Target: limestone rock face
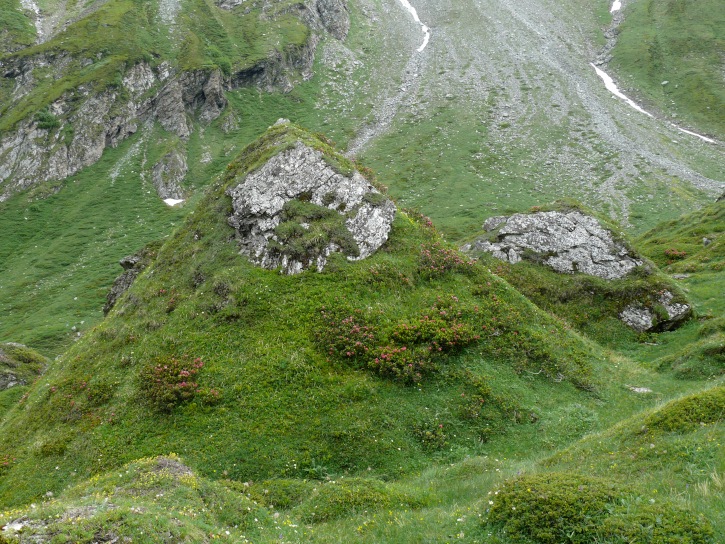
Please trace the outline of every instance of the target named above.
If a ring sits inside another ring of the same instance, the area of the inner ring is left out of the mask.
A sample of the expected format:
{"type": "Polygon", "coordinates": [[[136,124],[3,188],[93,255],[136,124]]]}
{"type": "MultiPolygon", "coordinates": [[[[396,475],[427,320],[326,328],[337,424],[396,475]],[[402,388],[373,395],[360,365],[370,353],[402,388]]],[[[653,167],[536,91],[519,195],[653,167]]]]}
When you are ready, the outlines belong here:
{"type": "MultiPolygon", "coordinates": [[[[0,136],[0,202],[13,193],[44,181],[63,179],[98,161],[107,147],[115,147],[138,130],[139,125],[145,121],[156,120],[167,130],[186,140],[191,132],[190,114],[197,115],[201,121],[207,123],[219,116],[226,103],[223,91],[223,79],[220,70],[186,72],[176,76],[168,74],[162,67],[155,71],[144,62],[129,69],[124,76],[123,82],[128,94],[110,90],[95,94],[91,88],[82,86],[64,95],[53,103],[48,110],[58,121],[59,127],[46,129],[35,117],[19,122],[17,129],[0,136]]],[[[31,72],[35,68],[24,65],[19,73],[31,72]]]]}
{"type": "Polygon", "coordinates": [[[566,273],[578,272],[607,279],[616,279],[624,276],[643,263],[628,253],[627,247],[613,239],[611,232],[601,226],[597,220],[578,211],[564,212],[551,211],[528,214],[516,214],[509,217],[498,216],[488,219],[484,224],[484,229],[488,231],[499,229],[495,242],[482,239],[475,242],[468,248],[489,252],[499,259],[514,263],[519,262],[525,252],[536,254],[547,265],[559,272],[566,273]]]}
{"type": "Polygon", "coordinates": [[[395,205],[377,190],[357,171],[348,177],[336,172],[325,160],[322,153],[298,141],[295,146],[274,156],[260,168],[248,174],[241,183],[226,191],[233,201],[233,213],[228,219],[230,225],[237,231],[242,253],[257,265],[270,269],[281,268],[284,273],[295,274],[314,266],[320,272],[324,267],[331,252],[341,252],[351,260],[363,259],[371,255],[387,240],[396,211],[395,205]]]}
{"type": "Polygon", "coordinates": [[[162,200],[171,199],[185,199],[181,188],[181,184],[188,170],[186,155],[178,149],[174,149],[166,155],[154,166],[153,173],[153,183],[159,196],[162,200]]]}
{"type": "Polygon", "coordinates": [[[660,316],[651,308],[639,303],[634,303],[627,305],[619,315],[620,319],[626,324],[632,328],[640,332],[661,331],[671,330],[676,328],[692,314],[691,308],[688,304],[679,303],[674,301],[674,295],[669,291],[663,291],[657,300],[668,317],[660,316]]]}

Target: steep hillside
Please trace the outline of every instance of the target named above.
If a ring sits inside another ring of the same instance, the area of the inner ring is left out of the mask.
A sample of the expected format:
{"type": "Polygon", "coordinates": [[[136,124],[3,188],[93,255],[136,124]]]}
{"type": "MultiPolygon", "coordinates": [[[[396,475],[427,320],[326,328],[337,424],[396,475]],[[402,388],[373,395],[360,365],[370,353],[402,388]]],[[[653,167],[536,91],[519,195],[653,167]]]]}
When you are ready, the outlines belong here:
{"type": "MultiPolygon", "coordinates": [[[[136,458],[173,451],[183,455],[189,466],[207,476],[224,474],[233,479],[370,471],[391,478],[427,465],[432,458],[455,458],[478,452],[485,442],[514,423],[525,425],[541,416],[532,389],[585,399],[602,385],[598,369],[603,363],[602,352],[541,311],[488,271],[447,248],[425,221],[398,211],[388,242],[376,254],[356,262],[331,253],[323,271],[288,275],[255,266],[239,253],[228,191],[301,142],[320,151],[332,169],[348,176],[355,167],[326,144],[290,125],[274,126],[261,140],[247,148],[178,230],[163,244],[156,257],[101,325],[79,340],[3,421],[0,451],[16,460],[0,481],[0,495],[5,503],[19,503],[136,458]],[[512,397],[512,387],[522,392],[512,397]]],[[[312,251],[324,239],[340,247],[339,228],[323,209],[302,197],[293,209],[315,208],[315,212],[294,212],[274,230],[283,255],[303,260],[297,247],[312,251]]]]}
{"type": "Polygon", "coordinates": [[[320,32],[343,40],[349,28],[349,16],[344,4],[334,1],[299,3],[279,2],[242,8],[238,3],[187,2],[115,0],[95,3],[73,17],[65,2],[47,6],[34,15],[39,31],[38,44],[1,56],[0,62],[3,78],[0,87],[0,199],[6,199],[13,193],[44,181],[61,180],[98,161],[107,147],[116,147],[123,139],[157,121],[171,137],[164,154],[153,164],[155,185],[161,198],[184,198],[180,185],[187,171],[187,142],[190,133],[220,116],[226,105],[225,90],[246,86],[289,90],[295,80],[310,76],[320,32]]]}
{"type": "Polygon", "coordinates": [[[725,54],[725,15],[718,1],[689,2],[684,0],[669,0],[665,2],[646,1],[627,4],[624,20],[618,30],[617,43],[612,52],[611,66],[623,76],[627,88],[664,113],[675,123],[691,128],[695,127],[721,140],[725,132],[725,91],[722,84],[722,59],[725,54]]]}

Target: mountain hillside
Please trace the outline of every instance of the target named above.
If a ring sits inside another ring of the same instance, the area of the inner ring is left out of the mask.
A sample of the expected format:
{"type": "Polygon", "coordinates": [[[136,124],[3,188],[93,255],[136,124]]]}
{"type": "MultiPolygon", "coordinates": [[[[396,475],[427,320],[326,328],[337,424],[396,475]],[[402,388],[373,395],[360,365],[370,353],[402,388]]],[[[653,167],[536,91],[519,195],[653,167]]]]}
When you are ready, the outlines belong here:
{"type": "Polygon", "coordinates": [[[462,542],[496,544],[714,544],[725,542],[723,400],[725,373],[724,199],[725,163],[722,70],[724,21],[713,1],[434,0],[0,0],[0,544],[131,542],[382,543],[462,542]]]}

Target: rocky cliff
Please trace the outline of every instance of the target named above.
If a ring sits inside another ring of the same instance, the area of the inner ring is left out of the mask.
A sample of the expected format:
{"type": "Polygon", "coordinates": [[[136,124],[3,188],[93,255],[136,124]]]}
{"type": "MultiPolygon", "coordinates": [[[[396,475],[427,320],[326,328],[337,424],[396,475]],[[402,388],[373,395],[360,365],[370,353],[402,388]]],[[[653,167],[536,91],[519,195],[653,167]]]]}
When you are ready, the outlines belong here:
{"type": "MultiPolygon", "coordinates": [[[[223,58],[217,62],[200,59],[183,63],[168,59],[153,50],[139,54],[138,50],[113,52],[106,47],[93,54],[93,46],[78,50],[68,44],[73,35],[86,31],[90,25],[114,27],[108,14],[93,20],[102,4],[97,2],[86,12],[69,15],[59,6],[59,13],[27,10],[25,16],[46,21],[38,26],[37,40],[46,43],[20,50],[0,58],[0,201],[19,191],[42,182],[63,179],[98,161],[107,147],[114,147],[148,123],[157,123],[183,140],[188,138],[197,124],[203,125],[214,121],[227,106],[226,91],[239,87],[253,85],[268,91],[291,90],[295,79],[311,77],[315,51],[321,35],[328,33],[336,39],[345,39],[349,28],[349,17],[343,0],[314,0],[270,14],[261,14],[257,8],[244,10],[236,2],[221,2],[218,9],[231,10],[239,18],[264,18],[264,22],[294,19],[295,38],[282,45],[251,44],[259,53],[250,61],[223,58]],[[53,15],[64,24],[49,25],[53,15]]],[[[182,149],[163,157],[153,168],[154,183],[161,198],[181,198],[180,185],[186,173],[186,152],[182,149]]],[[[138,33],[149,32],[141,12],[131,11],[124,25],[139,26],[138,33]]],[[[184,44],[172,39],[172,48],[182,48],[179,55],[185,55],[184,44]]],[[[175,30],[175,21],[160,18],[175,30]]],[[[218,55],[219,48],[209,46],[212,56],[218,55]]],[[[109,34],[121,29],[111,28],[109,34]]]]}

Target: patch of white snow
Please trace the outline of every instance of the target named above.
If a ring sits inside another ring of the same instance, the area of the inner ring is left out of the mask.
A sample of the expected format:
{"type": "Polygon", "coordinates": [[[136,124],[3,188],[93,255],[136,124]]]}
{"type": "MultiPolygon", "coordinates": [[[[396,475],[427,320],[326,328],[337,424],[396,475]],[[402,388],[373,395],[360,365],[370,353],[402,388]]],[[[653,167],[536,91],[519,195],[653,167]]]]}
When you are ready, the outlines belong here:
{"type": "MultiPolygon", "coordinates": [[[[595,69],[597,74],[603,81],[607,89],[613,94],[624,101],[633,108],[650,117],[654,117],[651,113],[647,112],[621,92],[611,77],[592,63],[589,64],[595,69]]],[[[696,137],[708,143],[716,144],[715,140],[688,130],[684,129],[673,123],[670,123],[673,127],[682,132],[696,137]]]]}
{"type": "Polygon", "coordinates": [[[607,89],[613,94],[624,101],[634,109],[650,117],[654,116],[643,109],[621,92],[611,77],[592,63],[589,64],[595,69],[597,74],[603,81],[607,89]]]}
{"type": "Polygon", "coordinates": [[[172,207],[176,205],[184,202],[184,200],[182,199],[176,199],[168,198],[163,200],[167,205],[172,207]]]}
{"type": "Polygon", "coordinates": [[[417,10],[412,6],[408,0],[400,0],[401,4],[410,12],[414,20],[419,24],[424,35],[423,43],[421,45],[417,50],[418,52],[422,52],[426,47],[430,39],[430,29],[426,25],[422,23],[417,13],[417,10]]]}
{"type": "Polygon", "coordinates": [[[687,134],[698,137],[699,138],[706,142],[711,143],[716,143],[715,140],[688,130],[682,128],[676,125],[672,125],[680,131],[687,134]]]}
{"type": "Polygon", "coordinates": [[[613,13],[620,10],[622,6],[621,0],[615,0],[612,5],[611,10],[610,8],[610,13],[613,13]]]}

